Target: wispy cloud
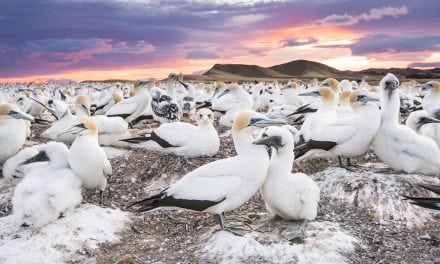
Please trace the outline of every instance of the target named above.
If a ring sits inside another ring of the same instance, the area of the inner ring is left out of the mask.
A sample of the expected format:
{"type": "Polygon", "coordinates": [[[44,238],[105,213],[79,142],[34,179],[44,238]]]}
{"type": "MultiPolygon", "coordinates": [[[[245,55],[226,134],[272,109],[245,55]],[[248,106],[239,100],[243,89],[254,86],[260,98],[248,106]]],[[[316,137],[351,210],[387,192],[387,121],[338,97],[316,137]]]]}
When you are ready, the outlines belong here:
{"type": "Polygon", "coordinates": [[[388,7],[376,8],[372,9],[367,13],[363,13],[358,15],[354,15],[344,14],[343,15],[337,14],[333,14],[326,17],[318,21],[319,23],[329,25],[346,26],[350,26],[358,23],[362,21],[379,20],[386,16],[397,17],[401,15],[406,15],[409,11],[405,5],[401,7],[388,7]]]}

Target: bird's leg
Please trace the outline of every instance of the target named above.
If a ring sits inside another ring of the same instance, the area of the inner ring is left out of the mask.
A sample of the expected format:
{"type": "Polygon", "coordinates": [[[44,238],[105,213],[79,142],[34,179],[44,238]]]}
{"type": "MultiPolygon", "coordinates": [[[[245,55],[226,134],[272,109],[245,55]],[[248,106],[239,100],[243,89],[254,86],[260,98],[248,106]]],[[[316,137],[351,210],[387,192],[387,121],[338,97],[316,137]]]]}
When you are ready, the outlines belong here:
{"type": "Polygon", "coordinates": [[[354,170],[348,166],[343,165],[342,161],[342,157],[340,156],[338,156],[339,167],[342,168],[343,168],[349,171],[354,172],[354,170]]]}
{"type": "Polygon", "coordinates": [[[103,203],[104,194],[104,190],[100,190],[99,193],[100,191],[99,196],[99,205],[102,205],[103,203]]]}
{"type": "Polygon", "coordinates": [[[351,162],[350,158],[346,158],[347,162],[347,167],[354,168],[361,170],[364,170],[369,169],[365,166],[364,166],[356,164],[351,163],[351,162]]]}
{"type": "MultiPolygon", "coordinates": [[[[239,233],[236,231],[234,231],[234,229],[236,230],[240,228],[227,227],[225,226],[224,221],[224,214],[218,214],[216,215],[220,225],[220,229],[215,230],[214,232],[222,231],[226,231],[232,233],[234,235],[239,236],[243,236],[243,234],[239,233]]],[[[243,228],[242,230],[244,230],[243,228]]],[[[246,231],[248,231],[247,229],[246,231]]]]}

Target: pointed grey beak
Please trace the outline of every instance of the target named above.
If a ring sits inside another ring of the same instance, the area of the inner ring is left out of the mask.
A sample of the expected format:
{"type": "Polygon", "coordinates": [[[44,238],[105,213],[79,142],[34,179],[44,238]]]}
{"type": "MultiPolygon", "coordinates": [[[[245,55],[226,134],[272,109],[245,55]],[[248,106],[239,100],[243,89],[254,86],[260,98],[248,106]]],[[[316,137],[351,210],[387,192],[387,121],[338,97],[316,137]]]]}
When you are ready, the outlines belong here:
{"type": "Polygon", "coordinates": [[[297,94],[300,96],[309,96],[316,97],[320,96],[319,90],[315,90],[315,91],[303,93],[297,94]]]}
{"type": "Polygon", "coordinates": [[[91,116],[90,109],[84,105],[81,105],[81,106],[86,112],[88,116],[91,116]]]}
{"type": "Polygon", "coordinates": [[[422,117],[419,121],[420,124],[437,123],[440,123],[440,120],[429,117],[422,117]]]}
{"type": "Polygon", "coordinates": [[[270,137],[269,137],[258,139],[253,142],[253,144],[258,145],[264,145],[269,147],[273,147],[277,149],[283,146],[282,141],[280,136],[272,136],[270,137]]]}
{"type": "Polygon", "coordinates": [[[58,119],[58,117],[55,111],[51,108],[47,106],[41,102],[31,97],[29,98],[42,106],[54,116],[57,121],[58,119]]]}
{"type": "Polygon", "coordinates": [[[288,124],[286,122],[286,121],[279,119],[275,119],[257,118],[251,118],[250,122],[248,126],[252,126],[262,128],[269,126],[280,126],[288,124]]]}
{"type": "Polygon", "coordinates": [[[385,84],[385,89],[389,90],[393,90],[398,88],[398,82],[397,82],[393,80],[389,81],[386,81],[385,84]]]}
{"type": "Polygon", "coordinates": [[[222,93],[216,98],[220,98],[230,93],[232,91],[228,89],[226,89],[222,92],[224,93],[222,93]]]}
{"type": "Polygon", "coordinates": [[[85,124],[80,123],[72,126],[63,131],[62,131],[57,135],[59,136],[70,133],[75,134],[77,134],[87,129],[86,128],[84,125],[85,124]]]}
{"type": "Polygon", "coordinates": [[[34,121],[34,118],[32,116],[20,111],[16,111],[12,110],[7,114],[13,118],[17,119],[21,119],[26,120],[32,122],[34,121]]]}
{"type": "Polygon", "coordinates": [[[177,81],[183,86],[184,86],[185,89],[188,90],[188,85],[185,83],[179,80],[177,81]]]}

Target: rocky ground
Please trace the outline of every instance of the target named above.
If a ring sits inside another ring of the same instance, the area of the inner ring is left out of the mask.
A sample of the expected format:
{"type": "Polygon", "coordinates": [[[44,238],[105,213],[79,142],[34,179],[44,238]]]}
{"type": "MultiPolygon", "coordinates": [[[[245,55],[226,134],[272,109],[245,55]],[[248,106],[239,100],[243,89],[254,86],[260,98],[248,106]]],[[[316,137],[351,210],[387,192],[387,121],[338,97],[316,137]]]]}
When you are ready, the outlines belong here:
{"type": "MultiPolygon", "coordinates": [[[[225,218],[249,217],[252,222],[251,227],[259,230],[247,233],[245,238],[231,237],[223,232],[215,233],[218,223],[212,215],[181,210],[163,210],[146,213],[131,213],[131,220],[123,230],[118,232],[119,241],[99,243],[97,248],[74,252],[78,258],[69,256],[69,263],[83,263],[86,258],[89,262],[106,263],[230,263],[238,262],[251,263],[290,263],[294,262],[309,263],[440,263],[440,214],[419,209],[401,200],[400,194],[417,193],[424,196],[428,193],[416,189],[412,184],[420,181],[437,183],[438,179],[426,176],[384,175],[362,171],[353,172],[333,168],[337,163],[333,160],[316,158],[300,162],[294,169],[311,175],[323,189],[317,221],[310,223],[298,223],[275,220],[266,222],[270,217],[266,211],[262,199],[258,194],[244,205],[227,214],[225,218]],[[295,235],[305,225],[305,239],[295,235]]],[[[105,196],[104,206],[108,208],[124,208],[132,202],[150,195],[174,182],[186,173],[211,161],[231,156],[235,153],[230,136],[225,135],[221,140],[221,149],[214,158],[189,159],[139,150],[109,151],[117,156],[111,159],[114,173],[105,196]]],[[[374,153],[370,152],[354,160],[358,165],[367,165],[370,172],[381,166],[374,153]]],[[[4,194],[5,199],[0,199],[0,210],[3,216],[10,214],[10,203],[4,194]]],[[[83,202],[97,204],[98,196],[95,191],[86,191],[83,202]]],[[[37,136],[43,127],[37,126],[32,141],[39,142],[44,141],[37,136]]],[[[10,192],[12,188],[2,188],[2,193],[10,192]]]]}

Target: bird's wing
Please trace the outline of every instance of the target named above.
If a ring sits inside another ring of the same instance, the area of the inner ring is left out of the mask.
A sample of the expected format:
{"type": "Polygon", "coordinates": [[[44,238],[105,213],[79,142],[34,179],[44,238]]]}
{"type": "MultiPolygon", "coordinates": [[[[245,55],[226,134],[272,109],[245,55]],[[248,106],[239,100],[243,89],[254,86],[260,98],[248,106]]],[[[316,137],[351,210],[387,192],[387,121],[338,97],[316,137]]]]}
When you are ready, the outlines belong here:
{"type": "Polygon", "coordinates": [[[107,111],[106,115],[109,116],[114,116],[127,114],[131,114],[136,110],[139,105],[139,101],[137,97],[135,96],[123,100],[114,105],[107,111]]]}
{"type": "Polygon", "coordinates": [[[339,123],[334,123],[328,124],[321,128],[321,130],[316,134],[312,135],[312,140],[317,141],[327,141],[334,142],[338,144],[342,143],[348,140],[354,136],[356,134],[357,130],[355,126],[347,124],[339,123]]]}
{"type": "Polygon", "coordinates": [[[126,132],[128,128],[128,124],[125,120],[120,117],[110,117],[102,115],[97,115],[99,116],[94,116],[94,119],[98,127],[98,133],[101,134],[113,134],[122,133],[126,132]]]}
{"type": "Polygon", "coordinates": [[[233,158],[219,160],[205,165],[187,174],[179,181],[174,184],[166,191],[167,195],[172,196],[177,199],[201,200],[218,201],[222,200],[234,193],[240,188],[242,182],[238,171],[234,169],[234,162],[231,162],[233,158]]]}
{"type": "Polygon", "coordinates": [[[165,123],[153,131],[157,134],[156,135],[166,141],[171,145],[176,146],[182,146],[184,145],[195,136],[197,131],[197,127],[191,124],[183,122],[176,122],[174,123],[165,123]]]}

